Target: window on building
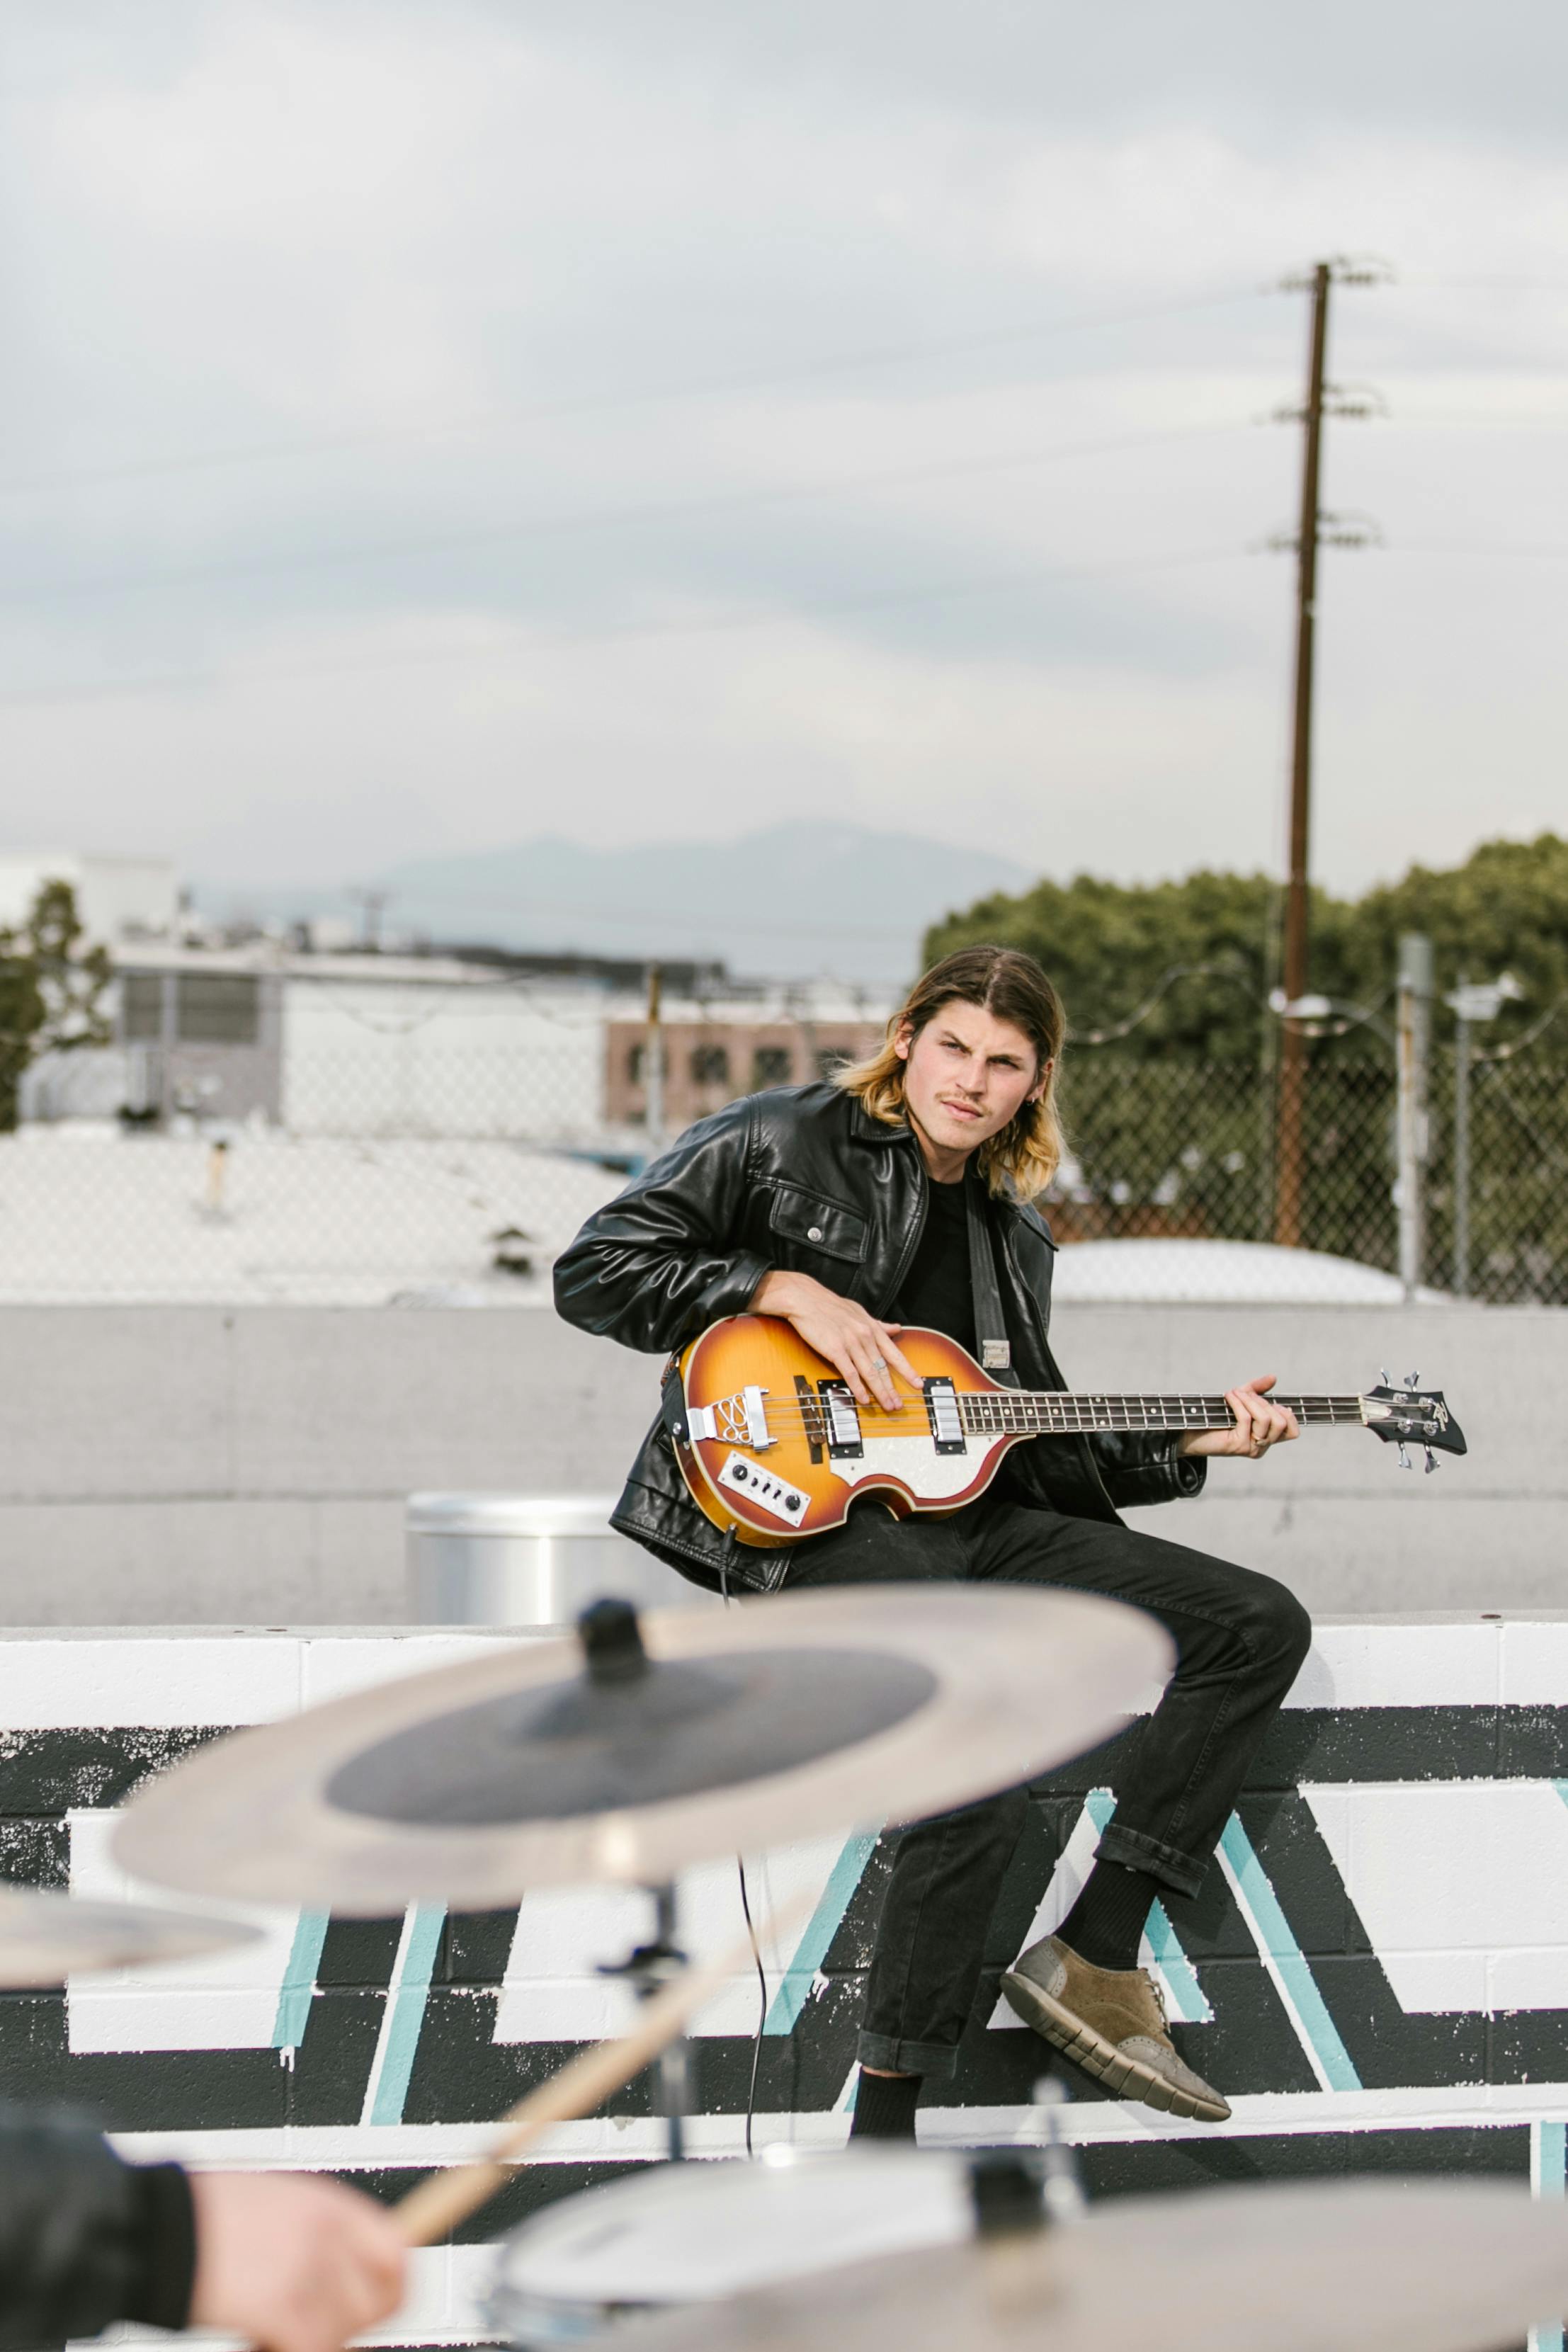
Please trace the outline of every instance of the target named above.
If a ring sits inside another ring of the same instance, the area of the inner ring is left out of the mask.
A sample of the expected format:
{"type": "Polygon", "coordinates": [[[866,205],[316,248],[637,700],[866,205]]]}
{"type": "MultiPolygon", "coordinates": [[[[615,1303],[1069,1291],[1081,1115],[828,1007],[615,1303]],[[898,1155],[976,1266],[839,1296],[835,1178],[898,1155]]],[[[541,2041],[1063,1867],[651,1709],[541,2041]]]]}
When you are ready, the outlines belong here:
{"type": "Polygon", "coordinates": [[[788,1084],[792,1076],[792,1057],[788,1046],[767,1045],[755,1048],[752,1064],[752,1084],[755,1090],[788,1084]]]}
{"type": "Polygon", "coordinates": [[[176,977],[176,1032],[181,1042],[240,1045],[256,1045],[259,1034],[259,981],[255,975],[183,972],[176,977]]]}
{"type": "Polygon", "coordinates": [[[121,981],[121,1028],[123,1038],[131,1042],[157,1041],[163,1031],[163,974],[157,972],[128,972],[121,981]]]}
{"type": "MultiPolygon", "coordinates": [[[[627,1081],[634,1086],[641,1086],[645,1080],[647,1066],[647,1052],[645,1044],[640,1041],[628,1047],[626,1061],[627,1081]]],[[[668,1077],[669,1066],[668,1048],[660,1047],[660,1072],[668,1077]]]]}
{"type": "Polygon", "coordinates": [[[695,1047],[690,1057],[690,1077],[699,1086],[727,1086],[730,1079],[730,1060],[727,1049],[722,1045],[706,1044],[695,1047]]]}
{"type": "Polygon", "coordinates": [[[842,1045],[830,1045],[820,1047],[816,1055],[816,1067],[820,1079],[828,1079],[857,1058],[849,1046],[842,1045]]]}

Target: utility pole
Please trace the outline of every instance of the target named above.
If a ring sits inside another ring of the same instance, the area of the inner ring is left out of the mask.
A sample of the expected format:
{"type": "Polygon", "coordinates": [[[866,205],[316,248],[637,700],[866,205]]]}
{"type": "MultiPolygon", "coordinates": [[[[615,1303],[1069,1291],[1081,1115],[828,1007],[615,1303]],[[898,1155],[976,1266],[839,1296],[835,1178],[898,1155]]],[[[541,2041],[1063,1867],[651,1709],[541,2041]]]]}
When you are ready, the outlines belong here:
{"type": "Polygon", "coordinates": [[[1289,1009],[1308,994],[1312,709],[1319,545],[1364,546],[1372,541],[1369,530],[1324,514],[1321,503],[1321,439],[1325,415],[1366,416],[1376,413],[1372,404],[1336,394],[1325,380],[1331,288],[1335,284],[1375,284],[1383,272],[1339,260],[1318,262],[1309,278],[1286,283],[1310,295],[1308,381],[1304,408],[1279,412],[1281,418],[1305,425],[1300,522],[1295,537],[1275,541],[1297,553],[1297,617],[1288,866],[1281,978],[1285,1007],[1278,1083],[1275,1162],[1275,1240],[1287,1247],[1301,1246],[1307,1039],[1300,1020],[1289,1009]]]}
{"type": "Polygon", "coordinates": [[[665,1136],[664,1045],[661,1017],[662,975],[660,964],[654,962],[647,966],[647,1034],[644,1053],[644,1085],[647,1151],[648,1159],[656,1158],[663,1150],[665,1136]]]}
{"type": "MultiPolygon", "coordinates": [[[[1288,869],[1281,978],[1288,1009],[1307,993],[1311,722],[1322,414],[1331,268],[1320,262],[1311,278],[1311,316],[1300,513],[1298,541],[1296,653],[1288,869]]],[[[1301,1025],[1286,1011],[1279,1076],[1276,1157],[1276,1242],[1288,1247],[1300,1246],[1306,1041],[1301,1025]]]]}
{"type": "Polygon", "coordinates": [[[1518,1001],[1524,993],[1513,973],[1505,971],[1495,982],[1472,984],[1461,971],[1457,990],[1445,1000],[1456,1015],[1453,1128],[1453,1293],[1460,1298],[1469,1296],[1471,1251],[1470,1217],[1471,1170],[1470,1136],[1470,1088],[1474,1025],[1495,1020],[1504,1003],[1518,1001]]]}
{"type": "Polygon", "coordinates": [[[1400,937],[1397,981],[1397,1077],[1396,1108],[1397,1179],[1394,1194],[1397,1218],[1399,1275],[1405,1301],[1413,1301],[1421,1280],[1425,1253],[1425,1166],[1428,1154],[1427,1068],[1433,978],[1433,950],[1428,937],[1411,932],[1400,937]]]}
{"type": "Polygon", "coordinates": [[[382,935],[382,919],[390,894],[384,889],[367,888],[354,888],[345,894],[362,907],[361,947],[366,952],[380,952],[382,935]]]}
{"type": "Polygon", "coordinates": [[[1458,989],[1448,1000],[1456,1013],[1453,1131],[1453,1291],[1457,1298],[1468,1297],[1470,1264],[1470,1121],[1469,1106],[1472,994],[1465,973],[1461,971],[1458,989]]]}

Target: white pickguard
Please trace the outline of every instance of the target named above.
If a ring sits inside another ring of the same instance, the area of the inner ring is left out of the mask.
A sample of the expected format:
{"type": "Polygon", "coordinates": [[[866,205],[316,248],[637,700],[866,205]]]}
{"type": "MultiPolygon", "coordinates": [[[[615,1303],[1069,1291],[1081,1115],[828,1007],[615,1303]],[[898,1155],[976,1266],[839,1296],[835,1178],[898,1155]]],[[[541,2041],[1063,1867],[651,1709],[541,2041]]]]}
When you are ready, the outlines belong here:
{"type": "Polygon", "coordinates": [[[973,1448],[963,1454],[938,1454],[929,1436],[879,1437],[866,1434],[862,1424],[864,1453],[859,1459],[837,1458],[829,1463],[833,1475],[852,1486],[878,1475],[892,1475],[900,1478],[919,1499],[935,1501],[963,1492],[978,1475],[985,1456],[983,1449],[973,1448]]]}

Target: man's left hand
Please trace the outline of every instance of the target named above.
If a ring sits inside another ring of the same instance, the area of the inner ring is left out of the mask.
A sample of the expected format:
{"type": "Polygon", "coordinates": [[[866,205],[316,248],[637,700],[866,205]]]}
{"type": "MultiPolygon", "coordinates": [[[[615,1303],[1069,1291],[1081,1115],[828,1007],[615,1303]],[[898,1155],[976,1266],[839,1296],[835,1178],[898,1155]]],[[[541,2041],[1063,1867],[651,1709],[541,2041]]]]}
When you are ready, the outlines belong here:
{"type": "Polygon", "coordinates": [[[1225,1392],[1226,1400],[1235,1417],[1235,1425],[1229,1430],[1188,1433],[1181,1438],[1177,1451],[1184,1456],[1231,1456],[1261,1457],[1272,1445],[1296,1438],[1300,1433],[1295,1417],[1288,1409],[1270,1401],[1266,1392],[1275,1386],[1275,1375],[1262,1376],[1225,1392]]]}

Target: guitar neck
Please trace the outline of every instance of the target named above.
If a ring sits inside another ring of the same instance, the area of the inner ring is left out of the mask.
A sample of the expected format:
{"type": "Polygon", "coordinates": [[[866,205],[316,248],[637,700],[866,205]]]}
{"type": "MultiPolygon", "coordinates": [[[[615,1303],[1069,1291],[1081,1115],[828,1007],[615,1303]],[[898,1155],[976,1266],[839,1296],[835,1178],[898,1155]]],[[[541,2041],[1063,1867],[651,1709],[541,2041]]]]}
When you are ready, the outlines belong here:
{"type": "MultiPolygon", "coordinates": [[[[1001,1391],[960,1392],[959,1402],[966,1432],[981,1436],[1009,1434],[1068,1434],[1096,1432],[1195,1432],[1231,1429],[1235,1418],[1223,1395],[1153,1395],[1001,1391]]],[[[1363,1425],[1366,1417],[1360,1396],[1271,1396],[1269,1401],[1289,1409],[1301,1425],[1363,1425]]]]}

